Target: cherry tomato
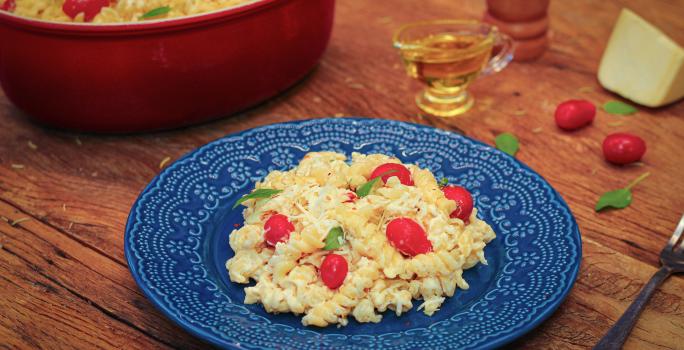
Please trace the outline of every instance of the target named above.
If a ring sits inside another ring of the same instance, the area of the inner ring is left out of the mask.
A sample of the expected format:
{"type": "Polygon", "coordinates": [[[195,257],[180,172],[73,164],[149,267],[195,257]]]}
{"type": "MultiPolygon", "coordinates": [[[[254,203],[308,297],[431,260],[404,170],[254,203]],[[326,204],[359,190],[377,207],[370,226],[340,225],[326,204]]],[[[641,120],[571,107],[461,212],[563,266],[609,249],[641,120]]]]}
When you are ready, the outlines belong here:
{"type": "Polygon", "coordinates": [[[646,152],[646,142],[638,136],[627,133],[614,133],[605,138],[602,145],[604,157],[608,162],[621,165],[639,161],[646,152]]]}
{"type": "Polygon", "coordinates": [[[351,203],[355,202],[358,198],[358,196],[353,192],[348,192],[347,194],[348,200],[344,201],[344,203],[351,203]]]}
{"type": "Polygon", "coordinates": [[[7,12],[12,12],[14,11],[16,7],[16,3],[15,0],[5,0],[0,6],[0,10],[9,11],[7,12]]]}
{"type": "Polygon", "coordinates": [[[343,256],[336,254],[327,254],[320,266],[320,275],[323,283],[331,289],[336,289],[342,285],[348,272],[348,264],[346,260],[343,256]]]}
{"type": "Polygon", "coordinates": [[[467,222],[472,212],[473,208],[473,199],[470,193],[464,188],[459,186],[451,185],[443,188],[443,192],[445,197],[456,202],[457,207],[450,215],[451,218],[458,218],[466,222],[467,222]]]}
{"type": "Polygon", "coordinates": [[[102,8],[110,5],[110,0],[66,0],[63,5],[62,8],[65,14],[67,14],[70,18],[74,18],[80,13],[84,13],[84,20],[88,22],[92,21],[95,16],[99,14],[102,8]]]}
{"type": "Polygon", "coordinates": [[[381,175],[382,180],[385,184],[388,179],[395,176],[399,179],[402,184],[409,186],[413,186],[414,184],[410,172],[404,165],[395,163],[385,163],[375,168],[371,175],[371,180],[381,175]]]}
{"type": "Polygon", "coordinates": [[[265,239],[266,243],[270,246],[275,247],[278,242],[286,242],[289,238],[290,233],[295,229],[292,223],[288,220],[287,216],[280,214],[274,214],[267,220],[264,226],[265,234],[265,239]]]}
{"type": "Polygon", "coordinates": [[[409,218],[395,218],[387,226],[386,231],[386,235],[391,245],[392,245],[403,254],[409,256],[414,256],[432,251],[432,245],[422,227],[416,222],[409,218]]]}
{"type": "Polygon", "coordinates": [[[555,112],[555,121],[559,128],[566,130],[575,130],[592,123],[596,114],[596,107],[591,102],[584,100],[568,100],[558,105],[555,112]]]}

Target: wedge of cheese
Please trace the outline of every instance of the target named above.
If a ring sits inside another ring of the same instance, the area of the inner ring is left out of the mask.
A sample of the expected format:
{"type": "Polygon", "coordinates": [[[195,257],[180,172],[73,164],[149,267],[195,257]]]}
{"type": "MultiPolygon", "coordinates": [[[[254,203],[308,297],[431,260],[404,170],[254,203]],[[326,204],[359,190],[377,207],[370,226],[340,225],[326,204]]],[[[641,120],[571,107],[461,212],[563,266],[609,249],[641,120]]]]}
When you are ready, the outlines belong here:
{"type": "Polygon", "coordinates": [[[684,49],[653,25],[637,15],[629,9],[623,9],[614,28],[602,58],[599,69],[598,78],[603,87],[637,103],[651,107],[661,106],[677,100],[684,96],[684,49]]]}

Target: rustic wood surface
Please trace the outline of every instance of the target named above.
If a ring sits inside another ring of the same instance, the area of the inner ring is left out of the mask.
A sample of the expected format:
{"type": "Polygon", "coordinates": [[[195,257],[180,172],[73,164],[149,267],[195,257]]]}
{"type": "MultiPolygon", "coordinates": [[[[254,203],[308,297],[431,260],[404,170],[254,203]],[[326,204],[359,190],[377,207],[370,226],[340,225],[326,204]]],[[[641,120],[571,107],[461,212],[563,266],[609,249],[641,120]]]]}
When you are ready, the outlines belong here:
{"type": "MultiPolygon", "coordinates": [[[[333,38],[320,66],[301,83],[269,102],[229,118],[186,129],[144,135],[114,136],[83,135],[46,129],[30,122],[0,94],[0,215],[10,222],[0,222],[0,348],[152,349],[161,348],[199,349],[208,347],[164,318],[139,291],[127,268],[123,252],[123,231],[128,212],[141,189],[158,173],[162,158],[176,159],[192,149],[227,134],[274,122],[336,115],[367,116],[412,121],[464,132],[469,136],[492,144],[495,135],[506,130],[517,134],[522,143],[518,158],[543,175],[565,198],[577,218],[583,237],[583,259],[579,277],[568,299],[550,319],[510,347],[517,348],[581,349],[591,347],[623,312],[658,265],[658,254],[684,210],[684,102],[657,109],[641,109],[635,116],[619,117],[599,111],[594,126],[572,133],[558,132],[551,118],[556,104],[569,98],[585,98],[599,105],[617,97],[599,87],[595,77],[601,53],[621,6],[630,7],[678,38],[684,37],[684,0],[553,1],[551,9],[552,47],[539,61],[527,64],[514,63],[502,73],[479,80],[471,87],[478,104],[466,117],[444,121],[419,116],[412,100],[419,86],[405,76],[390,42],[391,34],[400,24],[419,19],[450,17],[480,18],[485,1],[456,0],[404,1],[339,0],[333,38]],[[641,166],[612,167],[602,160],[600,144],[606,134],[618,131],[636,132],[647,141],[649,149],[641,166]],[[592,209],[600,193],[623,186],[646,170],[653,175],[634,189],[634,203],[627,209],[597,214],[592,209]]],[[[628,341],[627,349],[684,349],[684,277],[674,276],[656,293],[628,341]]]]}

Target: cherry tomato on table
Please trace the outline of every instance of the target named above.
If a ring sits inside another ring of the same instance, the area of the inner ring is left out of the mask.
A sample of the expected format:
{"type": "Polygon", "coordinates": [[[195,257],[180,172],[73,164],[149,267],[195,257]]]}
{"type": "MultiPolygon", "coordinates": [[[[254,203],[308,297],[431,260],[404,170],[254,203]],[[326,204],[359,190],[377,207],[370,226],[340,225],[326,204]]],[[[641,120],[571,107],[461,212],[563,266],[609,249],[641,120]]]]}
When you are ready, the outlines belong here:
{"type": "Polygon", "coordinates": [[[320,275],[323,283],[331,289],[337,289],[342,285],[348,272],[348,264],[345,258],[340,255],[331,253],[326,256],[321,264],[320,271],[320,275]]]}
{"type": "Polygon", "coordinates": [[[386,231],[386,235],[391,245],[395,247],[400,252],[405,255],[413,257],[419,254],[427,253],[432,251],[433,247],[424,230],[417,222],[409,218],[394,218],[387,226],[386,231]]]}
{"type": "Polygon", "coordinates": [[[286,242],[289,238],[291,232],[295,229],[292,223],[288,219],[286,215],[280,214],[271,215],[264,225],[265,235],[265,239],[266,243],[270,246],[275,247],[278,242],[286,242]]]}
{"type": "Polygon", "coordinates": [[[584,100],[568,100],[558,105],[554,115],[555,121],[559,128],[566,130],[575,130],[592,123],[596,114],[596,107],[591,102],[584,100]]]}
{"type": "Polygon", "coordinates": [[[65,14],[67,14],[70,18],[74,18],[80,13],[84,13],[84,20],[87,22],[91,22],[95,16],[96,16],[100,13],[102,8],[110,5],[110,0],[66,0],[63,5],[62,8],[65,14]]]}
{"type": "Polygon", "coordinates": [[[465,188],[459,186],[452,185],[442,188],[445,197],[456,202],[457,207],[450,215],[451,218],[458,218],[466,222],[467,222],[472,212],[473,208],[473,199],[471,195],[465,188]]]}
{"type": "Polygon", "coordinates": [[[639,161],[642,158],[646,151],[646,142],[638,136],[627,133],[614,133],[605,138],[602,145],[604,157],[608,162],[621,165],[639,161]]]}
{"type": "Polygon", "coordinates": [[[383,183],[386,183],[388,179],[395,176],[399,179],[401,183],[407,186],[413,186],[414,183],[411,177],[411,173],[404,165],[395,163],[386,163],[379,166],[374,169],[371,175],[371,179],[375,178],[382,175],[381,180],[382,178],[383,183]]]}

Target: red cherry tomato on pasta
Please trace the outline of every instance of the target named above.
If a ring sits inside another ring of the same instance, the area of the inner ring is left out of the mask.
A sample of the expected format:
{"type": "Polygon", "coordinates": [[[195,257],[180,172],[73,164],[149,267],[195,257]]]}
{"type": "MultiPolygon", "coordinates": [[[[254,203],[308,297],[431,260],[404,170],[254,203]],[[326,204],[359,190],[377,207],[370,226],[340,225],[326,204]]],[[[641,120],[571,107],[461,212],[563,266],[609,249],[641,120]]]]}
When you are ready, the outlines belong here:
{"type": "Polygon", "coordinates": [[[555,112],[555,121],[559,128],[566,130],[575,130],[590,124],[594,120],[596,113],[596,107],[591,102],[584,100],[568,100],[558,105],[555,112]]]}
{"type": "Polygon", "coordinates": [[[331,289],[337,289],[342,285],[348,272],[348,264],[346,260],[343,256],[336,254],[327,254],[320,266],[320,275],[323,283],[331,289]]]}
{"type": "Polygon", "coordinates": [[[91,20],[100,13],[102,8],[110,5],[110,0],[66,0],[63,5],[62,8],[65,14],[67,14],[70,18],[74,18],[80,13],[84,13],[84,20],[87,22],[93,21],[91,20]]]}
{"type": "Polygon", "coordinates": [[[471,195],[465,188],[458,186],[451,185],[443,188],[443,192],[445,197],[456,202],[457,207],[450,215],[451,218],[458,218],[466,222],[469,218],[472,212],[473,208],[473,199],[471,195]]]}
{"type": "Polygon", "coordinates": [[[604,157],[608,162],[621,165],[639,161],[642,158],[646,151],[646,142],[638,136],[627,133],[614,133],[605,138],[602,145],[604,157]]]}
{"type": "Polygon", "coordinates": [[[288,219],[285,215],[279,214],[274,214],[267,220],[264,226],[265,235],[265,239],[266,243],[270,246],[275,247],[278,242],[286,242],[289,238],[290,233],[295,229],[292,223],[288,219]]]}
{"type": "Polygon", "coordinates": [[[395,176],[399,179],[402,184],[409,186],[413,186],[414,184],[410,172],[404,165],[395,163],[386,163],[379,166],[373,171],[371,175],[371,179],[375,178],[382,175],[382,180],[385,184],[388,179],[395,176]]]}
{"type": "Polygon", "coordinates": [[[14,11],[16,7],[16,3],[15,0],[5,0],[0,6],[0,10],[9,11],[7,12],[12,12],[14,11]]]}
{"type": "Polygon", "coordinates": [[[409,218],[395,218],[387,226],[386,231],[386,235],[391,245],[403,254],[412,257],[421,254],[431,252],[433,249],[432,245],[422,227],[416,222],[409,218]]]}

